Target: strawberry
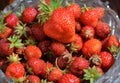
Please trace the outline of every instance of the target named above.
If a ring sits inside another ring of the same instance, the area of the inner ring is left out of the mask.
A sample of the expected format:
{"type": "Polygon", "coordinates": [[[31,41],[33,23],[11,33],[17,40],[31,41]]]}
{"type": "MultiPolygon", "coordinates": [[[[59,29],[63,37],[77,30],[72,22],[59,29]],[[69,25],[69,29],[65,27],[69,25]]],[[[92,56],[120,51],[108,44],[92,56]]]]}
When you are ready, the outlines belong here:
{"type": "Polygon", "coordinates": [[[99,73],[103,75],[104,73],[101,67],[99,66],[95,66],[96,68],[99,72],[99,73]]]}
{"type": "Polygon", "coordinates": [[[83,73],[83,70],[88,68],[89,67],[89,63],[88,60],[84,59],[86,58],[76,57],[75,60],[73,60],[71,64],[69,70],[72,72],[70,73],[74,73],[73,74],[78,76],[83,75],[84,71],[83,73]]]}
{"type": "Polygon", "coordinates": [[[95,27],[95,32],[98,37],[102,38],[106,38],[110,32],[111,32],[110,27],[107,23],[100,21],[96,24],[98,25],[95,27]]]}
{"type": "Polygon", "coordinates": [[[6,38],[8,38],[12,32],[12,29],[8,27],[6,27],[4,32],[0,32],[0,37],[1,39],[6,38]]]}
{"type": "Polygon", "coordinates": [[[94,28],[91,26],[85,26],[83,27],[82,28],[80,34],[83,38],[87,39],[94,38],[95,32],[94,28]]]}
{"type": "Polygon", "coordinates": [[[115,58],[108,52],[107,51],[103,51],[99,53],[99,55],[101,58],[102,62],[101,67],[102,65],[103,70],[107,71],[114,63],[115,62],[115,58]]]}
{"type": "Polygon", "coordinates": [[[81,28],[81,24],[77,21],[75,21],[75,30],[76,32],[80,32],[81,28]]]}
{"type": "Polygon", "coordinates": [[[116,54],[118,51],[119,45],[119,41],[116,35],[113,35],[109,36],[102,41],[102,44],[103,50],[109,50],[109,52],[113,53],[111,54],[116,54]]]}
{"type": "Polygon", "coordinates": [[[13,53],[12,52],[14,51],[14,48],[10,48],[10,43],[6,40],[8,39],[1,39],[0,42],[0,54],[3,56],[9,55],[13,53]]]}
{"type": "Polygon", "coordinates": [[[29,24],[30,23],[36,20],[37,12],[37,10],[33,7],[28,7],[23,11],[22,16],[22,21],[29,24]]]}
{"type": "Polygon", "coordinates": [[[15,15],[17,14],[12,13],[10,14],[9,15],[5,17],[5,23],[6,23],[8,27],[14,28],[19,22],[19,20],[17,16],[15,15]]]}
{"type": "Polygon", "coordinates": [[[71,12],[68,12],[65,8],[59,7],[61,8],[57,8],[56,11],[55,9],[51,16],[45,23],[43,27],[43,29],[46,35],[49,36],[49,37],[61,42],[65,43],[69,43],[73,41],[74,41],[75,37],[75,21],[74,17],[71,12]],[[64,33],[64,37],[63,35],[64,33]]]}
{"type": "Polygon", "coordinates": [[[64,74],[58,82],[59,83],[81,83],[79,79],[75,76],[72,74],[64,74]]]}
{"type": "Polygon", "coordinates": [[[81,8],[80,7],[77,3],[75,3],[68,5],[66,8],[67,10],[73,13],[75,19],[77,20],[80,16],[81,12],[81,8]]]}
{"type": "Polygon", "coordinates": [[[65,45],[59,42],[52,42],[50,47],[53,52],[55,56],[59,56],[63,55],[66,50],[65,46],[63,46],[65,45]]]}
{"type": "Polygon", "coordinates": [[[103,17],[105,12],[103,7],[96,7],[95,10],[97,14],[99,19],[101,19],[103,17]]]}
{"type": "Polygon", "coordinates": [[[10,64],[7,68],[5,73],[7,77],[12,78],[20,79],[20,78],[24,77],[25,73],[25,71],[24,67],[21,63],[15,62],[14,62],[10,64]]]}
{"type": "Polygon", "coordinates": [[[58,81],[60,78],[61,80],[61,78],[63,74],[61,70],[57,68],[53,68],[48,75],[48,78],[46,78],[50,81],[58,81]]]}
{"type": "Polygon", "coordinates": [[[88,40],[83,44],[82,51],[83,55],[89,58],[90,57],[94,55],[95,54],[99,54],[101,50],[102,46],[102,44],[100,40],[93,38],[88,40]]]}
{"type": "Polygon", "coordinates": [[[28,75],[26,79],[23,83],[41,83],[41,82],[40,78],[36,75],[28,75]]]}
{"type": "Polygon", "coordinates": [[[50,0],[45,0],[48,5],[50,5],[50,0]]]}
{"type": "Polygon", "coordinates": [[[44,53],[48,51],[51,43],[52,42],[48,40],[44,40],[44,41],[39,42],[38,46],[41,50],[43,54],[44,53]]]}
{"type": "Polygon", "coordinates": [[[36,58],[31,58],[27,61],[28,67],[28,71],[31,73],[33,73],[37,75],[41,73],[43,70],[43,69],[46,65],[44,61],[44,60],[36,58]],[[29,71],[30,70],[32,71],[29,71]]]}
{"type": "MultiPolygon", "coordinates": [[[[80,15],[80,20],[84,25],[93,26],[91,27],[96,27],[96,26],[98,22],[98,16],[96,10],[93,8],[88,8],[84,10],[81,11],[85,11],[80,15]]],[[[84,9],[84,8],[83,7],[83,9],[84,9]]]]}
{"type": "Polygon", "coordinates": [[[46,39],[46,36],[44,32],[43,31],[43,26],[42,25],[38,23],[39,24],[35,24],[31,27],[31,31],[34,38],[38,41],[42,41],[46,39]]]}
{"type": "Polygon", "coordinates": [[[75,39],[71,44],[69,48],[71,51],[76,52],[80,51],[81,50],[83,45],[83,41],[80,35],[76,34],[75,35],[75,39]]]}
{"type": "Polygon", "coordinates": [[[41,50],[36,46],[34,45],[30,45],[26,47],[25,51],[25,55],[26,59],[35,58],[41,58],[42,54],[41,50]]]}

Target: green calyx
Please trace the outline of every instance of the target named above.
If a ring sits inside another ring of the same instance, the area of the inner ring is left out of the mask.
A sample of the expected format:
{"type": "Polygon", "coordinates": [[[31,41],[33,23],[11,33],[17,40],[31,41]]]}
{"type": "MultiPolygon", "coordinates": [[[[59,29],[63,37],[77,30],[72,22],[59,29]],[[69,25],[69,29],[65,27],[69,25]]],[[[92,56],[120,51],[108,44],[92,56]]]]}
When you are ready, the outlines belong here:
{"type": "Polygon", "coordinates": [[[25,44],[26,46],[31,45],[36,45],[37,43],[34,39],[30,38],[29,37],[26,41],[25,39],[25,44]]]}
{"type": "Polygon", "coordinates": [[[6,24],[4,22],[4,17],[1,17],[0,20],[0,33],[4,33],[5,32],[6,24]]]}
{"type": "Polygon", "coordinates": [[[95,66],[91,67],[89,67],[89,68],[84,70],[85,73],[84,76],[83,80],[89,80],[91,82],[89,83],[94,83],[95,81],[96,80],[103,75],[97,70],[95,66]]]}
{"type": "Polygon", "coordinates": [[[82,8],[80,9],[82,9],[82,13],[85,13],[83,12],[87,11],[93,7],[88,7],[85,3],[82,8]]]}
{"type": "Polygon", "coordinates": [[[110,52],[111,53],[114,55],[115,55],[114,58],[115,56],[116,58],[116,54],[119,52],[119,48],[118,48],[114,45],[110,46],[112,47],[108,47],[108,49],[110,52]]]}
{"type": "Polygon", "coordinates": [[[37,10],[41,11],[40,15],[39,13],[37,17],[38,21],[39,22],[44,23],[47,19],[48,21],[48,19],[52,14],[53,11],[57,8],[61,6],[62,2],[62,0],[50,0],[50,4],[47,4],[45,0],[40,0],[40,2],[39,9],[37,10]]]}

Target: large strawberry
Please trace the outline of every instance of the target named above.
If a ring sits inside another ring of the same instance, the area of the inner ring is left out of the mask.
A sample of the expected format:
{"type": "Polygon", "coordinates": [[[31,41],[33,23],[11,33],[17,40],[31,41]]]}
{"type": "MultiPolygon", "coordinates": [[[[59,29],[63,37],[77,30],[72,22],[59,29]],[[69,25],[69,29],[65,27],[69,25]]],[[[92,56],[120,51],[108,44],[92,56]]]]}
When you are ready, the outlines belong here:
{"type": "Polygon", "coordinates": [[[82,51],[83,55],[89,58],[90,57],[94,55],[95,54],[96,54],[100,53],[102,46],[102,44],[100,40],[93,38],[88,40],[83,44],[82,51]]]}
{"type": "Polygon", "coordinates": [[[64,74],[58,82],[59,83],[81,83],[79,79],[75,76],[72,74],[64,74]]]}

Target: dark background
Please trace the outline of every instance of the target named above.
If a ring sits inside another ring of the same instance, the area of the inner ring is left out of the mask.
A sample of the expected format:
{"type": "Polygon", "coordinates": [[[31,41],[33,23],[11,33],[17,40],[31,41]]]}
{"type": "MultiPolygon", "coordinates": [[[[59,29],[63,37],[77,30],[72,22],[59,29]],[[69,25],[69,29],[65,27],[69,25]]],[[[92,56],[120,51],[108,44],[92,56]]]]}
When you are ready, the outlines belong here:
{"type": "MultiPolygon", "coordinates": [[[[102,0],[103,2],[108,1],[109,1],[110,7],[118,13],[118,14],[120,18],[120,0],[102,0]]],[[[2,10],[6,5],[10,4],[15,0],[0,0],[0,10],[2,10]]]]}

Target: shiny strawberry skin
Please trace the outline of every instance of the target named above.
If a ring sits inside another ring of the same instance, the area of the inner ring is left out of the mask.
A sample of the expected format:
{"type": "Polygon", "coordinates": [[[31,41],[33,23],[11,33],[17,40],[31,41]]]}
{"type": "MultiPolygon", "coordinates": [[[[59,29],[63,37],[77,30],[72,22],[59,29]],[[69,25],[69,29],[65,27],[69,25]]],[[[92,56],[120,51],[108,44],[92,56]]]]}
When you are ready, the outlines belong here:
{"type": "Polygon", "coordinates": [[[58,82],[59,83],[81,83],[79,79],[75,76],[72,74],[64,74],[58,82]]]}
{"type": "Polygon", "coordinates": [[[102,63],[101,65],[104,71],[106,71],[114,64],[115,60],[113,56],[108,52],[107,51],[103,51],[101,52],[100,52],[99,56],[101,57],[102,63]]]}
{"type": "Polygon", "coordinates": [[[26,59],[35,58],[41,58],[42,54],[41,50],[36,46],[34,45],[30,45],[26,47],[25,51],[25,55],[26,59]]]}
{"type": "Polygon", "coordinates": [[[7,68],[5,73],[7,77],[12,78],[14,77],[18,79],[23,77],[25,73],[25,71],[24,66],[20,63],[19,63],[13,62],[15,63],[11,63],[7,68]]]}
{"type": "Polygon", "coordinates": [[[89,67],[89,63],[88,60],[84,59],[86,58],[76,57],[74,61],[73,59],[73,62],[71,64],[69,69],[71,72],[72,73],[77,76],[83,75],[84,71],[83,73],[83,70],[88,68],[89,67]]]}
{"type": "Polygon", "coordinates": [[[44,24],[43,29],[46,35],[49,37],[61,42],[65,43],[69,43],[73,41],[74,41],[75,37],[75,21],[74,17],[72,13],[67,11],[65,8],[59,7],[61,8],[57,8],[56,11],[55,9],[51,16],[44,24]]]}
{"type": "Polygon", "coordinates": [[[82,51],[83,55],[87,57],[88,58],[89,58],[95,54],[99,54],[101,52],[102,44],[100,40],[93,38],[91,39],[90,39],[85,42],[84,43],[82,49],[82,51]]]}
{"type": "Polygon", "coordinates": [[[45,64],[44,60],[36,58],[30,58],[27,63],[30,68],[32,68],[32,72],[36,75],[40,74],[43,70],[44,66],[45,68],[45,64]]]}
{"type": "Polygon", "coordinates": [[[29,24],[30,23],[34,21],[35,21],[37,14],[37,10],[33,7],[28,7],[23,11],[22,16],[22,21],[29,24]]]}
{"type": "Polygon", "coordinates": [[[19,24],[19,20],[17,16],[13,13],[9,14],[6,18],[5,16],[5,23],[6,23],[8,27],[14,28],[17,24],[18,22],[19,24]]]}

